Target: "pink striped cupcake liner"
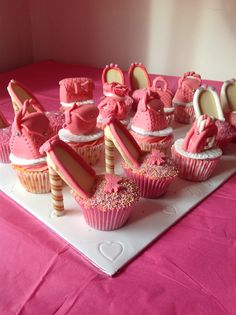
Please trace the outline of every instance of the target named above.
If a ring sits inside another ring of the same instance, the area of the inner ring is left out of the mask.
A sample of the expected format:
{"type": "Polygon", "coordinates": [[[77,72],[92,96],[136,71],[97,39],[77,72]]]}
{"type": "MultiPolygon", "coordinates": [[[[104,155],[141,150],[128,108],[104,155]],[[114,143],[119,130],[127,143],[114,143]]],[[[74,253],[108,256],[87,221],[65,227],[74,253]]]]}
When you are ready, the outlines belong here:
{"type": "Polygon", "coordinates": [[[175,121],[180,123],[187,124],[193,123],[195,119],[195,115],[193,106],[177,105],[175,105],[174,116],[175,121]]]}
{"type": "Polygon", "coordinates": [[[49,178],[49,172],[30,172],[16,169],[13,165],[13,167],[22,185],[28,192],[38,194],[51,192],[51,188],[49,178]]]}
{"type": "Polygon", "coordinates": [[[150,143],[140,141],[136,140],[143,151],[147,152],[151,152],[154,148],[155,149],[159,150],[165,153],[169,152],[168,151],[171,147],[173,143],[173,136],[172,139],[169,140],[164,142],[150,143]]]}
{"type": "Polygon", "coordinates": [[[102,154],[104,151],[104,142],[93,146],[87,146],[81,147],[74,145],[76,146],[72,146],[72,147],[85,161],[91,165],[95,165],[99,160],[101,158],[102,154]]]}
{"type": "Polygon", "coordinates": [[[153,198],[158,198],[165,194],[167,191],[169,186],[173,181],[176,177],[168,177],[156,179],[152,179],[139,174],[132,172],[134,171],[129,168],[125,168],[125,164],[121,163],[124,169],[124,171],[128,178],[132,179],[137,185],[139,188],[141,197],[155,199],[153,198]]]}
{"type": "Polygon", "coordinates": [[[94,229],[106,231],[118,229],[124,225],[128,219],[134,206],[135,205],[132,205],[128,207],[116,209],[108,210],[104,211],[94,207],[90,208],[86,208],[84,207],[79,203],[81,207],[86,223],[94,229]]]}
{"type": "Polygon", "coordinates": [[[4,144],[6,145],[1,145],[0,148],[0,163],[10,163],[9,157],[10,153],[10,149],[9,144],[4,144]]]}
{"type": "Polygon", "coordinates": [[[216,167],[220,159],[220,158],[200,160],[201,159],[196,159],[188,158],[179,154],[172,147],[172,158],[179,172],[179,176],[185,179],[192,181],[204,181],[208,179],[212,174],[216,167]]]}

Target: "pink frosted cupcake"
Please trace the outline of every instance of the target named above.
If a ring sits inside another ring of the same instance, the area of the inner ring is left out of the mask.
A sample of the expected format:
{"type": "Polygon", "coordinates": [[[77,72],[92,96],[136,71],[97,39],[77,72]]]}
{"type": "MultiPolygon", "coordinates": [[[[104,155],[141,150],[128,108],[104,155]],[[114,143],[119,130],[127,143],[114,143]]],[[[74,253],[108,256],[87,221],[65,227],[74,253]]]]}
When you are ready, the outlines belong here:
{"type": "Polygon", "coordinates": [[[180,78],[178,84],[178,88],[174,96],[173,101],[173,105],[175,109],[174,118],[175,116],[175,121],[186,124],[189,124],[193,122],[195,118],[193,104],[193,97],[196,90],[201,84],[201,77],[200,75],[195,73],[196,72],[187,72],[180,78]]]}
{"type": "Polygon", "coordinates": [[[49,121],[43,112],[40,110],[33,112],[29,111],[31,105],[29,101],[26,101],[22,107],[17,112],[12,127],[12,135],[10,141],[10,151],[11,149],[10,159],[12,166],[16,173],[22,185],[28,192],[35,193],[46,193],[50,191],[49,173],[46,161],[46,154],[41,154],[39,151],[40,146],[51,136],[52,132],[49,121]]]}
{"type": "Polygon", "coordinates": [[[92,196],[86,199],[75,195],[75,199],[79,204],[82,210],[86,223],[95,229],[100,230],[114,230],[119,228],[125,224],[130,215],[133,208],[139,200],[139,190],[136,184],[129,179],[120,176],[108,174],[104,176],[97,176],[96,182],[92,196]]]}
{"type": "Polygon", "coordinates": [[[179,171],[179,175],[185,179],[193,181],[204,181],[208,179],[212,174],[219,161],[222,154],[222,150],[215,145],[215,141],[217,132],[217,128],[213,119],[206,115],[200,115],[197,119],[188,133],[185,139],[178,139],[172,147],[172,157],[179,171]]]}
{"type": "Polygon", "coordinates": [[[131,123],[131,133],[143,151],[149,152],[156,148],[166,153],[171,146],[173,142],[173,128],[169,127],[165,116],[163,103],[160,101],[159,96],[155,93],[150,91],[146,91],[145,95],[140,101],[138,105],[138,109],[131,123]]]}
{"type": "Polygon", "coordinates": [[[97,107],[89,105],[82,105],[78,106],[75,104],[69,109],[64,112],[65,116],[65,123],[61,129],[58,134],[61,140],[65,142],[73,148],[77,153],[83,157],[85,161],[91,165],[96,164],[100,158],[104,150],[104,132],[100,129],[96,127],[97,117],[99,112],[97,107]]]}
{"type": "Polygon", "coordinates": [[[129,116],[132,106],[132,100],[130,96],[128,96],[128,88],[124,85],[114,82],[110,83],[104,83],[103,87],[103,91],[104,97],[98,105],[99,113],[97,120],[97,126],[101,128],[104,123],[108,118],[112,116],[121,121],[126,127],[129,123],[129,116]]]}
{"type": "Polygon", "coordinates": [[[93,92],[95,87],[93,80],[89,78],[85,77],[79,77],[77,78],[66,78],[62,80],[59,82],[60,88],[60,103],[62,107],[61,108],[63,111],[69,109],[76,103],[77,105],[94,104],[93,96],[93,92]]]}
{"type": "Polygon", "coordinates": [[[6,119],[5,118],[1,111],[0,113],[0,163],[10,163],[9,157],[10,153],[10,148],[9,144],[11,135],[11,127],[6,119]]]}

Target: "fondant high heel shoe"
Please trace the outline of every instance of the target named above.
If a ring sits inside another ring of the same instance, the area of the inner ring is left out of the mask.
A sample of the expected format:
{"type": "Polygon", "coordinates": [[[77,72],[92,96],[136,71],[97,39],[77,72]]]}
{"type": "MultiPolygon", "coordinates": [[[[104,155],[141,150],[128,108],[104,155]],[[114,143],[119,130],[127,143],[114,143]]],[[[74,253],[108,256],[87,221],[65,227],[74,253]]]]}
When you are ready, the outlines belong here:
{"type": "Polygon", "coordinates": [[[13,80],[11,80],[8,85],[7,89],[10,96],[15,113],[17,113],[19,110],[23,105],[26,100],[32,100],[30,101],[32,105],[28,108],[29,112],[33,112],[38,110],[46,112],[45,113],[45,114],[48,118],[54,134],[58,134],[56,133],[61,129],[64,122],[64,115],[58,111],[51,111],[49,112],[45,111],[44,107],[30,90],[21,83],[17,81],[13,80]]]}
{"type": "MultiPolygon", "coordinates": [[[[31,99],[36,106],[42,111],[44,111],[44,109],[42,105],[28,88],[27,88],[19,82],[15,80],[11,80],[8,85],[7,89],[12,101],[13,108],[16,113],[23,105],[25,101],[31,99]]],[[[35,106],[28,109],[31,111],[35,111],[35,106]]]]}
{"type": "Polygon", "coordinates": [[[151,80],[147,71],[145,67],[140,63],[134,62],[136,63],[132,63],[129,69],[129,78],[130,86],[132,91],[141,89],[148,88],[151,86],[151,80]]]}
{"type": "Polygon", "coordinates": [[[41,150],[46,152],[50,174],[52,198],[53,198],[53,206],[56,216],[63,215],[64,209],[61,178],[73,191],[74,197],[81,207],[86,221],[89,225],[96,229],[103,230],[113,230],[119,228],[125,223],[129,216],[133,207],[139,199],[139,194],[137,186],[129,179],[118,176],[106,175],[97,176],[94,170],[70,147],[56,136],[54,136],[42,146],[41,150]]]}
{"type": "MultiPolygon", "coordinates": [[[[222,108],[224,113],[225,117],[235,129],[236,131],[236,79],[232,79],[224,82],[221,89],[220,96],[222,108]]],[[[236,133],[233,140],[235,141],[236,139],[236,133]]]]}
{"type": "Polygon", "coordinates": [[[200,116],[205,114],[216,119],[216,125],[218,129],[216,140],[217,145],[224,151],[227,144],[232,141],[235,136],[235,131],[229,122],[226,121],[224,115],[219,97],[217,93],[213,87],[203,85],[197,89],[194,95],[193,102],[194,110],[196,118],[200,116]]]}
{"type": "Polygon", "coordinates": [[[118,66],[119,65],[115,64],[111,63],[112,64],[106,65],[107,66],[103,69],[102,76],[102,83],[104,86],[104,83],[111,83],[115,82],[120,84],[123,85],[125,84],[125,80],[123,72],[118,66]]]}
{"type": "Polygon", "coordinates": [[[122,166],[127,176],[137,183],[142,197],[151,198],[158,198],[166,192],[170,183],[174,180],[177,175],[177,171],[171,161],[166,157],[164,153],[157,150],[154,150],[148,154],[143,153],[135,140],[125,127],[117,120],[112,118],[107,123],[104,130],[105,134],[105,157],[106,171],[109,173],[114,173],[114,147],[118,150],[124,160],[122,166]]]}

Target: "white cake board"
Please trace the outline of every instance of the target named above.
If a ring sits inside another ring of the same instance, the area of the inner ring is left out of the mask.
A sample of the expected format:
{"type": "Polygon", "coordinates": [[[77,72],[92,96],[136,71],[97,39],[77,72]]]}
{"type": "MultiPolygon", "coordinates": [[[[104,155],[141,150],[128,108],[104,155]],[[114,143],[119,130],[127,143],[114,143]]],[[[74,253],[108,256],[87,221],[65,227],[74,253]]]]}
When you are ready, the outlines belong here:
{"type": "MultiPolygon", "coordinates": [[[[54,231],[73,246],[96,266],[110,276],[114,275],[120,268],[126,264],[148,245],[218,187],[236,171],[236,144],[229,144],[226,154],[222,158],[213,176],[208,181],[200,183],[186,181],[178,178],[170,187],[166,195],[159,199],[154,200],[142,198],[125,226],[119,230],[107,232],[97,231],[91,228],[85,223],[81,210],[71,195],[68,187],[65,188],[64,194],[66,214],[62,217],[56,217],[52,215],[51,194],[44,194],[40,195],[28,193],[23,189],[10,165],[0,164],[0,189],[24,208],[54,231]]],[[[175,125],[175,135],[176,139],[184,135],[190,126],[179,125],[175,125]]],[[[96,169],[99,173],[103,171],[102,163],[96,169]]]]}

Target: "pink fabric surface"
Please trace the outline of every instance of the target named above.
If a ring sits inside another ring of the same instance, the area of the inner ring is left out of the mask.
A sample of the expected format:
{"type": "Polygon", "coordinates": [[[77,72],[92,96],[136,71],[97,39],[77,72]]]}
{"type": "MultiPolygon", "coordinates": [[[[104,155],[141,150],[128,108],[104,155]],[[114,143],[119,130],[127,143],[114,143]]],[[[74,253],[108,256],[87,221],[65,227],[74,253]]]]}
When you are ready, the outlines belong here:
{"type": "MultiPolygon", "coordinates": [[[[236,177],[235,175],[144,251],[113,278],[107,276],[94,267],[73,248],[4,194],[0,192],[0,314],[129,314],[212,314],[217,315],[236,313],[236,177]]],[[[21,81],[33,91],[47,109],[57,109],[59,105],[59,90],[58,81],[66,77],[79,76],[88,76],[95,80],[96,90],[95,95],[97,100],[102,95],[101,80],[101,70],[63,64],[47,61],[21,68],[0,75],[0,108],[11,121],[13,114],[9,98],[5,89],[11,77],[21,81]]],[[[167,77],[171,89],[175,89],[177,85],[177,78],[167,77]]],[[[221,82],[209,82],[219,90],[221,82]]]]}

